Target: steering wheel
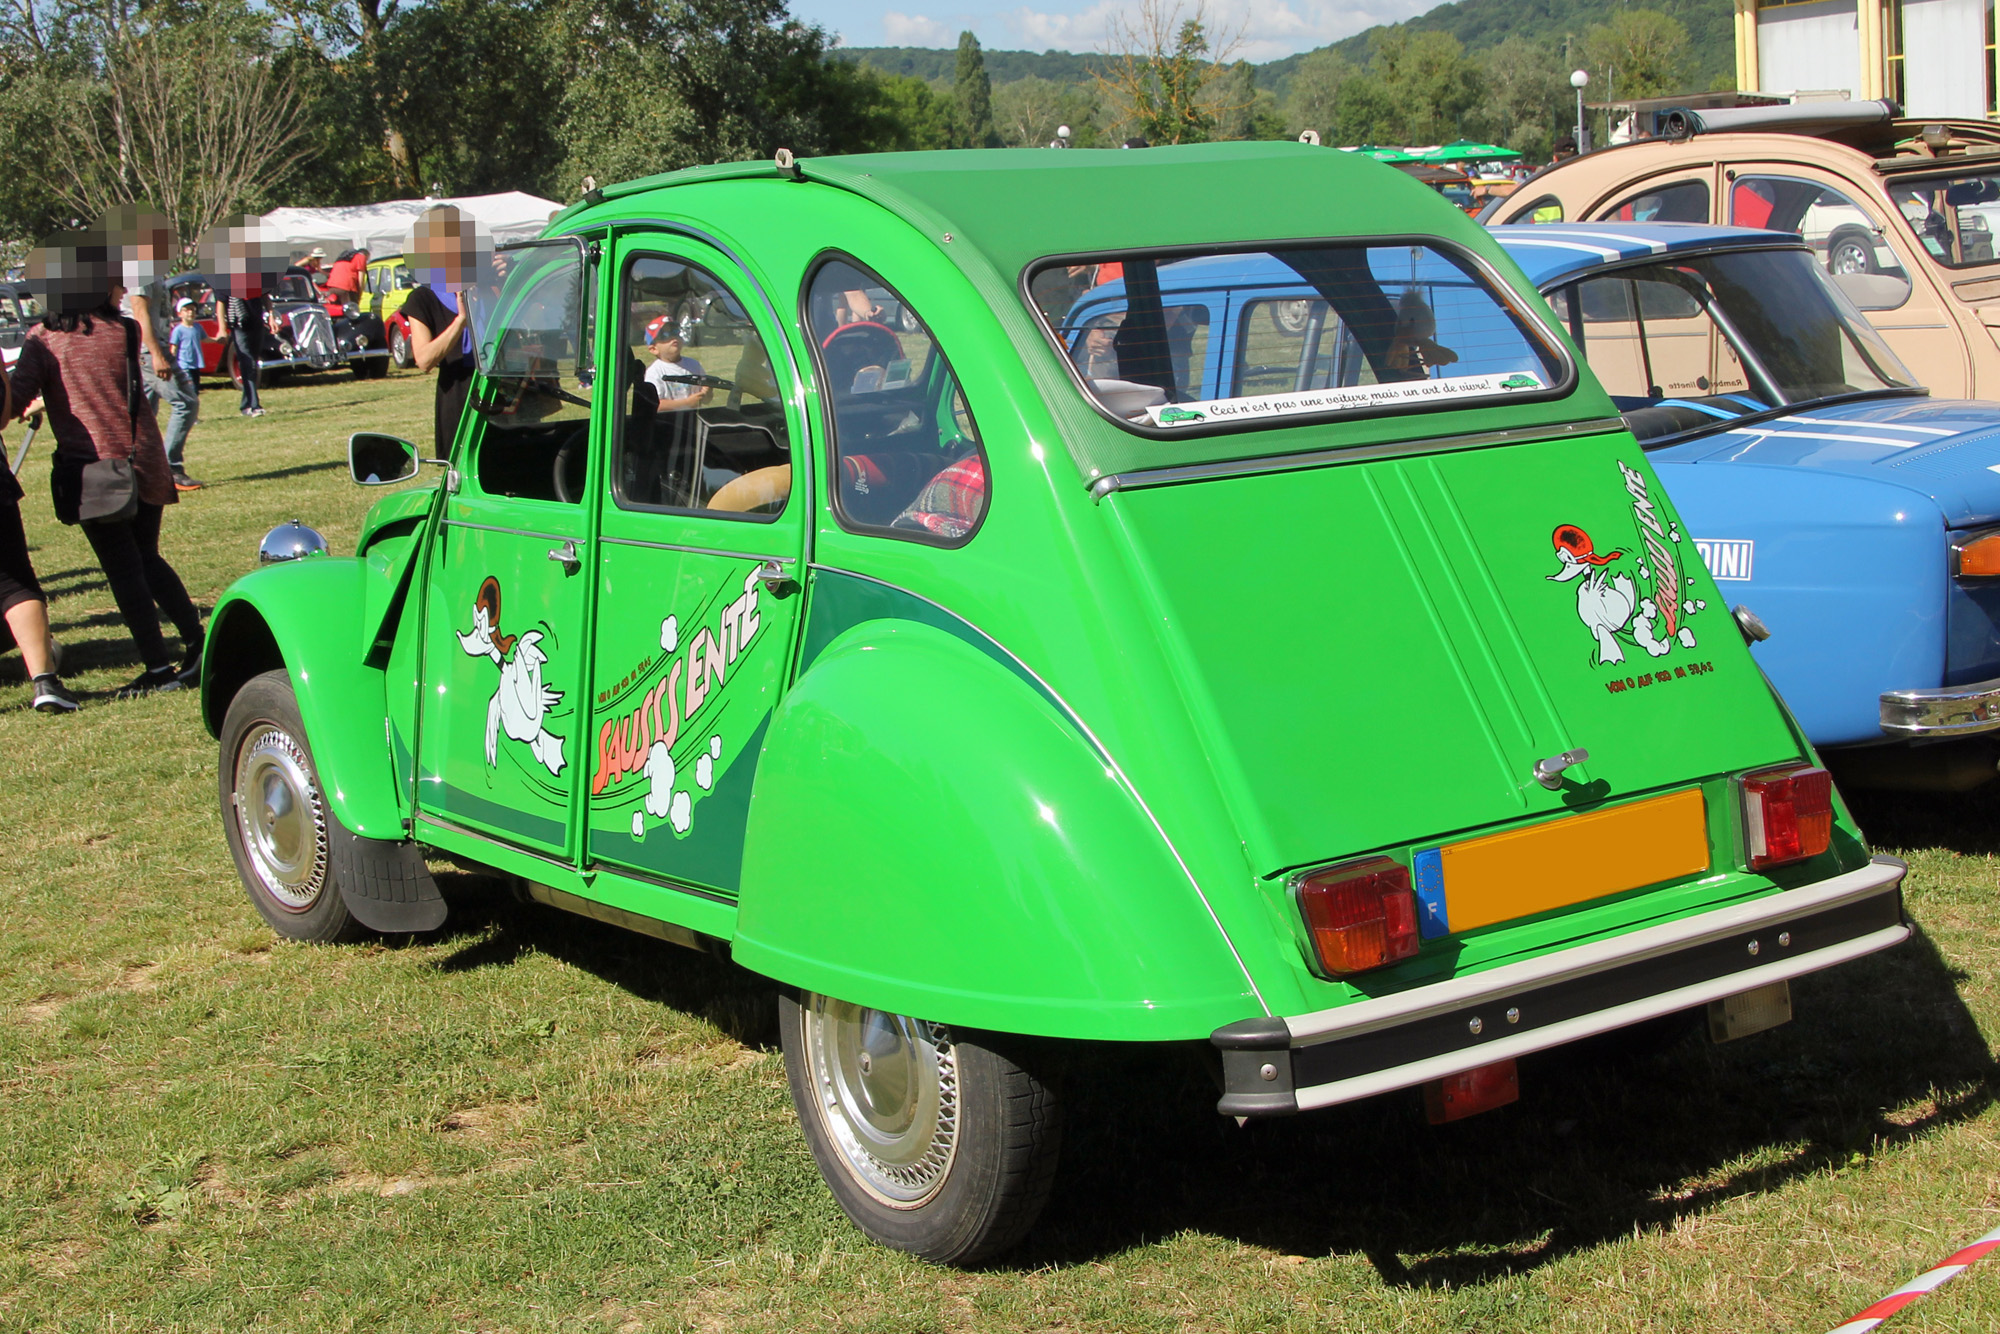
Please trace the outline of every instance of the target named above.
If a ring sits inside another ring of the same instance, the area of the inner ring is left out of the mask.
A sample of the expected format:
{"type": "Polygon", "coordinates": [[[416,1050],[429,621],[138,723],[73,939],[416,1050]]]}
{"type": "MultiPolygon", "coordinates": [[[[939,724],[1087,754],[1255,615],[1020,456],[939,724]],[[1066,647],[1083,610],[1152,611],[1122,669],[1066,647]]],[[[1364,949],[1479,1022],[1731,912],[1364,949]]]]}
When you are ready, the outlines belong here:
{"type": "Polygon", "coordinates": [[[587,471],[588,426],[585,425],[572,432],[555,453],[552,474],[553,491],[558,502],[573,504],[581,503],[587,471]]]}

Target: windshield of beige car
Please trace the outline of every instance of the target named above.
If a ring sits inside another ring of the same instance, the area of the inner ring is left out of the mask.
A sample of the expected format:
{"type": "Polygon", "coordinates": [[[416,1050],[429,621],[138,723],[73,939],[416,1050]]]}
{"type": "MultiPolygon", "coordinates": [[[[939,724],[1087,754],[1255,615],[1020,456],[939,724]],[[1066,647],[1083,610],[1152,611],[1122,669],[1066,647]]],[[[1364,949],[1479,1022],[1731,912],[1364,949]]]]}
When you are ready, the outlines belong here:
{"type": "Polygon", "coordinates": [[[1955,269],[1983,266],[1995,262],[1994,233],[2000,222],[2000,169],[1944,176],[1894,179],[1887,185],[1890,198],[1930,255],[1944,266],[1955,269]]]}
{"type": "MultiPolygon", "coordinates": [[[[1557,344],[1504,285],[1470,258],[1422,241],[1364,243],[1317,242],[1260,250],[1074,256],[1045,262],[1028,273],[1028,296],[1090,403],[1129,431],[1161,440],[1317,420],[1396,416],[1546,396],[1568,385],[1573,374],[1557,344]]],[[[1222,445],[1217,453],[1241,453],[1242,446],[1222,445]]]]}

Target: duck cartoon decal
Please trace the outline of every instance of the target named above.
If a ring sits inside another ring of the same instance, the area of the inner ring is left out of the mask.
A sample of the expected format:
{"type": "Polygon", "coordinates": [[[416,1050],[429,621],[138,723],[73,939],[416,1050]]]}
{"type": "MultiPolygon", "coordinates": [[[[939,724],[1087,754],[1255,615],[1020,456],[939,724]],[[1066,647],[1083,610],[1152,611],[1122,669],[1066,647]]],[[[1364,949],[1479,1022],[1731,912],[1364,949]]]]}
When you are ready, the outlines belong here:
{"type": "Polygon", "coordinates": [[[1595,667],[1623,663],[1628,643],[1655,658],[1664,657],[1677,646],[1687,649],[1697,648],[1697,637],[1686,621],[1708,605],[1690,594],[1678,550],[1682,540],[1677,521],[1661,513],[1650,497],[1645,476],[1620,463],[1620,471],[1632,504],[1635,542],[1630,549],[1621,546],[1600,554],[1590,534],[1578,524],[1562,523],[1553,530],[1551,541],[1559,569],[1544,577],[1551,582],[1576,583],[1576,614],[1596,642],[1592,662],[1595,667]],[[1610,568],[1630,558],[1635,572],[1610,568]]]}
{"type": "Polygon", "coordinates": [[[565,764],[564,739],[545,730],[545,715],[562,699],[562,693],[543,684],[542,665],[548,661],[539,630],[526,631],[517,637],[501,632],[501,589],[497,579],[489,575],[482,583],[474,600],[471,632],[455,632],[463,650],[470,656],[490,658],[500,669],[499,685],[489,704],[484,753],[489,768],[497,764],[499,734],[503,729],[509,738],[525,743],[535,759],[553,775],[560,774],[565,764]]]}

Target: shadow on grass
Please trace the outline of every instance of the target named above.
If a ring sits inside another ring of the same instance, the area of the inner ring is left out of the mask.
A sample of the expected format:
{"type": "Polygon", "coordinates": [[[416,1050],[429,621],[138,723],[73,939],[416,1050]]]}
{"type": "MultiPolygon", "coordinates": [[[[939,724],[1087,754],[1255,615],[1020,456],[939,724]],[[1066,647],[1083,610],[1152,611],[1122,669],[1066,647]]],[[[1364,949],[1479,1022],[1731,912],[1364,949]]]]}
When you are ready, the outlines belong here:
{"type": "Polygon", "coordinates": [[[1448,1126],[1427,1126],[1415,1091],[1239,1129],[1213,1115],[1213,1087],[1191,1067],[1176,1071],[1142,1053],[1118,1050],[1082,1069],[1073,1052],[1064,1062],[1070,1128],[1055,1202],[1009,1267],[1078,1262],[1189,1228],[1308,1257],[1342,1252],[1366,1256],[1388,1284],[1436,1288],[1475,1284],[1535,1269],[1556,1260],[1812,1174],[1842,1171],[1987,1110],[2000,1086],[1994,1059],[1956,991],[1959,979],[1922,935],[1896,950],[1795,982],[1792,1025],[1719,1047],[1697,1029],[1656,1054],[1622,1050],[1618,1035],[1523,1060],[1520,1103],[1448,1126]]]}
{"type": "MultiPolygon", "coordinates": [[[[1055,1193],[1038,1227],[998,1267],[1026,1270],[1098,1259],[1187,1230],[1298,1255],[1362,1255],[1390,1285],[1444,1288],[1483,1283],[1523,1272],[1814,1174],[1842,1172],[1987,1110],[2000,1090],[2000,1071],[1957,991],[1962,980],[1921,932],[1903,947],[1794,982],[1795,1022],[1732,1044],[1712,1046],[1698,1024],[1659,1047],[1654,1034],[1616,1034],[1523,1060],[1520,1103],[1441,1128],[1426,1125],[1416,1090],[1241,1128],[1214,1113],[1215,1092],[1197,1048],[1055,1043],[1039,1056],[1065,1093],[1064,1151],[1055,1193]]],[[[729,962],[514,898],[497,879],[446,871],[438,879],[454,911],[441,938],[459,945],[438,966],[447,972],[506,966],[529,952],[557,957],[647,1000],[705,1019],[739,1040],[769,1050],[777,1043],[772,983],[729,962]]]]}
{"type": "Polygon", "coordinates": [[[775,991],[770,980],[734,965],[723,955],[700,952],[546,906],[517,900],[503,881],[470,871],[432,869],[452,911],[443,931],[423,939],[430,944],[460,942],[459,947],[437,965],[441,971],[458,972],[510,965],[528,952],[557,958],[611,982],[633,995],[706,1020],[739,1042],[768,1051],[777,1048],[775,991]]]}
{"type": "Polygon", "coordinates": [[[275,480],[328,471],[344,471],[348,466],[346,459],[339,459],[299,465],[233,478],[223,478],[223,484],[256,482],[270,480],[275,480]]]}
{"type": "Polygon", "coordinates": [[[1872,846],[1887,849],[1945,848],[1964,855],[1982,856],[2000,854],[2000,785],[1989,783],[1964,793],[1924,793],[1842,788],[1842,794],[1872,846]]]}

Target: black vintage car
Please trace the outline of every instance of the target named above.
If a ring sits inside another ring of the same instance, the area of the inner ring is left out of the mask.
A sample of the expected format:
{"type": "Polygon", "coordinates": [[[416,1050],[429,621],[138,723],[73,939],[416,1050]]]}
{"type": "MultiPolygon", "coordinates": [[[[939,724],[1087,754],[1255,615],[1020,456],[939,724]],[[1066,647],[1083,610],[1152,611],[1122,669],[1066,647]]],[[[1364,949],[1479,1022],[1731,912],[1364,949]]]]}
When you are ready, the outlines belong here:
{"type": "Polygon", "coordinates": [[[268,334],[260,368],[263,372],[294,369],[327,370],[343,365],[349,366],[357,379],[381,378],[389,371],[389,351],[381,318],[338,304],[318,288],[312,275],[296,268],[282,276],[269,301],[274,329],[268,334]]]}

